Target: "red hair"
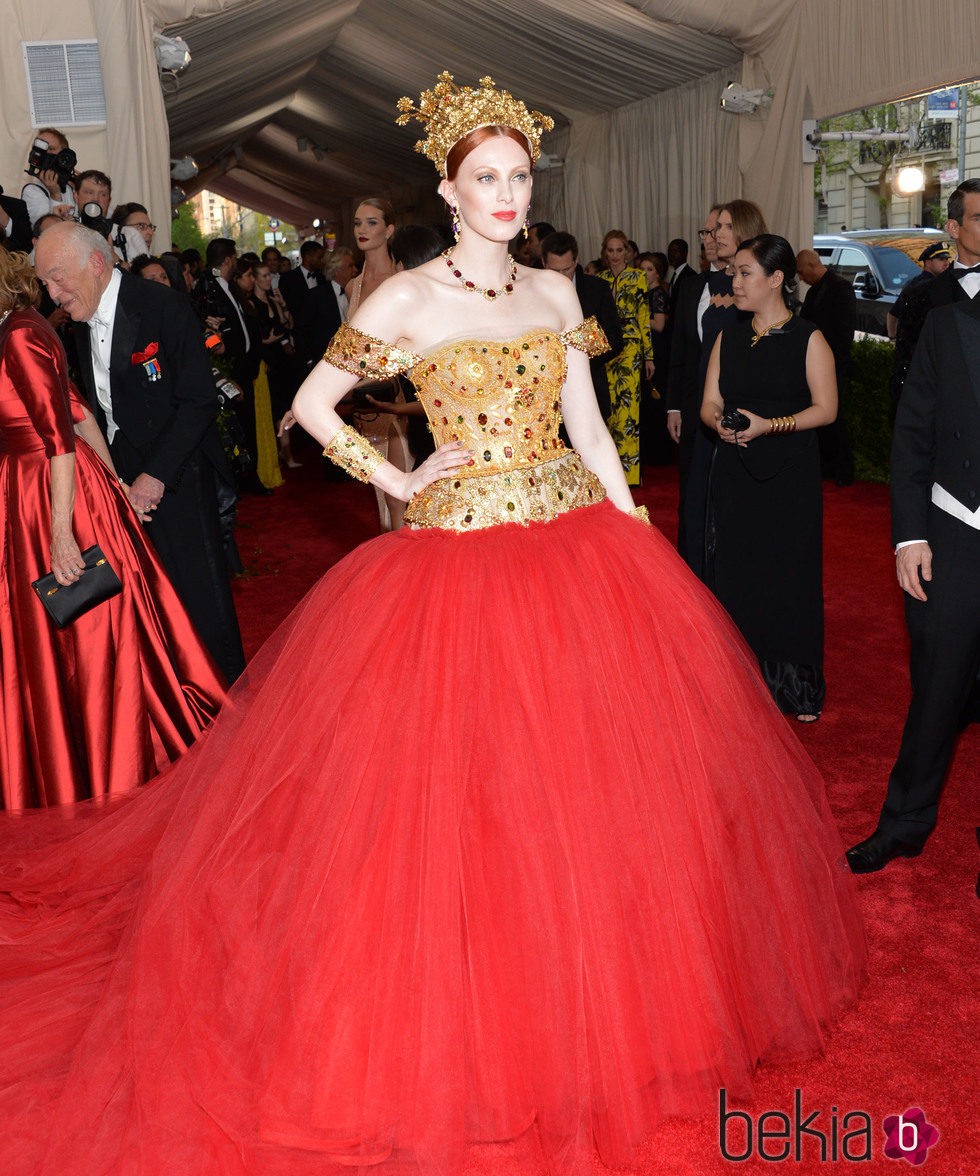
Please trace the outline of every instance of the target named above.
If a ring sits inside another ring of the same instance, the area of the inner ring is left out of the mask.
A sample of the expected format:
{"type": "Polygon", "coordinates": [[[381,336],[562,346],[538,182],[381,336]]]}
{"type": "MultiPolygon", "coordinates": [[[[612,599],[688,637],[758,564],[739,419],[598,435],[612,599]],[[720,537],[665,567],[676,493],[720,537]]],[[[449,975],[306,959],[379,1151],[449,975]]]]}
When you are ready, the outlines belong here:
{"type": "Polygon", "coordinates": [[[455,178],[462,163],[469,153],[489,139],[495,137],[508,137],[520,146],[528,156],[529,162],[531,157],[528,142],[524,135],[513,127],[492,125],[475,129],[454,144],[446,158],[446,177],[451,181],[455,178]]]}

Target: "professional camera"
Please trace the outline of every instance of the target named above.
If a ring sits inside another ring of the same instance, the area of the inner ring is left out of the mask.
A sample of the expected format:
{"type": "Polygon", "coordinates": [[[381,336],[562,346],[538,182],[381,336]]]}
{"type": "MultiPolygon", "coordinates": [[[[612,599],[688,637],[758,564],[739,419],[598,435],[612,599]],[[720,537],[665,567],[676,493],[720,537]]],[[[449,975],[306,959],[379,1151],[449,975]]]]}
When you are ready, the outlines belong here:
{"type": "Polygon", "coordinates": [[[114,226],[111,221],[105,215],[100,204],[96,201],[87,201],[78,212],[78,219],[83,226],[97,232],[102,236],[108,239],[114,226]]]}
{"type": "Polygon", "coordinates": [[[56,174],[59,185],[62,191],[66,190],[77,166],[77,154],[68,147],[52,153],[46,140],[39,138],[34,141],[28,157],[28,165],[25,170],[28,175],[39,178],[43,171],[53,170],[56,174]]]}
{"type": "Polygon", "coordinates": [[[745,414],[735,409],[730,409],[724,413],[721,419],[721,423],[724,428],[737,432],[741,432],[750,427],[751,422],[745,414]]]}

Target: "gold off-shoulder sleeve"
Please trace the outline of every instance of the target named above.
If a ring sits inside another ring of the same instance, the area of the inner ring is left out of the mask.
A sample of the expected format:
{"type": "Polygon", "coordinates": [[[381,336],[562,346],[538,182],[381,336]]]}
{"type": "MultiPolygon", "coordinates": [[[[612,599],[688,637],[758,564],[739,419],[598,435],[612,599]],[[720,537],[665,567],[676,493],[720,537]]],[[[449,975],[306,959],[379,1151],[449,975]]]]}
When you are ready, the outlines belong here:
{"type": "Polygon", "coordinates": [[[594,316],[590,316],[577,326],[561,334],[560,339],[565,346],[570,346],[584,352],[591,357],[601,355],[609,350],[609,342],[594,316]]]}
{"type": "Polygon", "coordinates": [[[335,333],[323,357],[326,362],[345,371],[367,378],[385,378],[409,371],[420,361],[420,357],[360,331],[345,322],[335,333]]]}

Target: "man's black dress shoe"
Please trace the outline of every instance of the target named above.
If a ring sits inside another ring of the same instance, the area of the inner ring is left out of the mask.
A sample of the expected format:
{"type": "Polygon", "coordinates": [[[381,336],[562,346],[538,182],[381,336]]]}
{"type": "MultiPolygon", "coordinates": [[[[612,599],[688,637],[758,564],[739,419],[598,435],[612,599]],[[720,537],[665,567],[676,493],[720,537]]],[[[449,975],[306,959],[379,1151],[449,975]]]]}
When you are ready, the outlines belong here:
{"type": "Polygon", "coordinates": [[[846,851],[846,858],[852,874],[865,874],[879,871],[896,857],[916,857],[922,852],[923,845],[903,841],[893,835],[878,831],[846,851]]]}

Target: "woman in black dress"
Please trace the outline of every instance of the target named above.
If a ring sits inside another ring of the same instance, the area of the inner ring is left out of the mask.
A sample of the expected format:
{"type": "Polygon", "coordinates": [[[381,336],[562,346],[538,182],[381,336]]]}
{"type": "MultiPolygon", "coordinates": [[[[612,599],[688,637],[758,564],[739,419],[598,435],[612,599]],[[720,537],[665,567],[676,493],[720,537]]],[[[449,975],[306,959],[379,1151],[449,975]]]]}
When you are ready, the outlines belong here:
{"type": "Polygon", "coordinates": [[[726,443],[717,447],[712,475],[708,524],[706,578],[758,657],[763,676],[780,709],[807,723],[818,719],[826,692],[823,671],[822,506],[820,459],[816,429],[836,419],[837,393],[832,352],[819,330],[792,315],[796,268],[793,250],[783,237],[763,233],[742,243],[735,257],[734,300],[738,309],[752,312],[751,321],[726,326],[715,342],[708,366],[701,418],[726,443]],[[738,411],[744,418],[734,423],[728,414],[738,411]]]}

